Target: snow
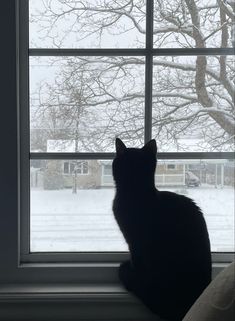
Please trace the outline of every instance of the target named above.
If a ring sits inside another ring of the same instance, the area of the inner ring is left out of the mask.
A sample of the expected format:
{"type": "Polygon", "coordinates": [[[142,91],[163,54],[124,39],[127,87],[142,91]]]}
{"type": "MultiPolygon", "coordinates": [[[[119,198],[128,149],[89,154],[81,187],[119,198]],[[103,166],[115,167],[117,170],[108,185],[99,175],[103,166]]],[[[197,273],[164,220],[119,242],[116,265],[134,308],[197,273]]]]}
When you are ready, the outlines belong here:
{"type": "MultiPolygon", "coordinates": [[[[114,195],[114,189],[98,189],[78,190],[77,194],[73,194],[71,190],[48,191],[32,189],[31,194],[31,252],[52,251],[58,252],[68,251],[72,252],[103,251],[127,251],[127,246],[113,216],[112,209],[112,202],[114,195]]],[[[178,193],[182,193],[195,200],[198,205],[202,208],[207,223],[210,236],[212,251],[217,252],[234,251],[234,189],[230,187],[220,188],[205,185],[198,188],[174,188],[168,189],[178,193]]]]}

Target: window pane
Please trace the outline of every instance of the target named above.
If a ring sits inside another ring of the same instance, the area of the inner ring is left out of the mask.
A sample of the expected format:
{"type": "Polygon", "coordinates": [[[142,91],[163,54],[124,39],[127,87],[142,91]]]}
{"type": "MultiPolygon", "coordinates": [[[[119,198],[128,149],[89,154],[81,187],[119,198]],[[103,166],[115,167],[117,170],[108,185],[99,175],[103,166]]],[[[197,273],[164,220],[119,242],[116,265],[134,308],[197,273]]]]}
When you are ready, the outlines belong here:
{"type": "Polygon", "coordinates": [[[127,251],[127,246],[113,216],[112,209],[112,201],[114,197],[114,185],[103,179],[103,166],[105,166],[105,162],[97,160],[87,160],[89,170],[89,174],[85,175],[81,175],[75,172],[70,175],[64,175],[63,168],[67,161],[63,160],[53,160],[41,161],[41,168],[34,168],[34,159],[31,162],[31,209],[30,248],[31,252],[44,251],[80,251],[84,252],[89,251],[127,251]]]}
{"type": "Polygon", "coordinates": [[[145,0],[123,0],[119,1],[113,0],[109,1],[99,0],[92,1],[88,0],[79,1],[61,0],[30,0],[29,14],[30,24],[30,48],[116,48],[143,47],[145,44],[145,0]]]}
{"type": "Polygon", "coordinates": [[[209,56],[189,57],[155,57],[153,71],[153,117],[152,121],[153,131],[153,137],[157,140],[159,151],[166,152],[193,152],[234,151],[234,127],[235,123],[234,100],[234,74],[233,70],[234,62],[234,56],[229,56],[213,57],[209,56]]]}
{"type": "Polygon", "coordinates": [[[88,162],[86,161],[81,161],[83,174],[88,174],[89,173],[89,169],[88,162]]]}
{"type": "Polygon", "coordinates": [[[64,174],[68,174],[69,172],[69,162],[64,162],[63,166],[64,164],[64,174]]]}
{"type": "Polygon", "coordinates": [[[154,0],[154,47],[171,48],[180,48],[195,47],[199,48],[208,47],[231,47],[235,45],[234,24],[234,2],[230,1],[196,0],[192,1],[186,0],[154,0]]]}
{"type": "Polygon", "coordinates": [[[79,162],[74,161],[77,163],[75,164],[74,165],[75,169],[74,167],[75,171],[79,174],[82,174],[83,173],[82,170],[82,164],[79,162]]]}
{"type": "Polygon", "coordinates": [[[72,174],[74,173],[75,165],[73,162],[69,162],[69,169],[70,169],[69,173],[72,174]]]}
{"type": "Polygon", "coordinates": [[[73,163],[75,168],[74,167],[75,172],[76,170],[78,174],[88,174],[88,162],[86,161],[79,161],[75,160],[70,162],[73,163]]]}
{"type": "MultiPolygon", "coordinates": [[[[34,159],[31,164],[31,210],[30,247],[32,252],[59,251],[76,251],[80,252],[93,251],[127,251],[127,246],[113,216],[112,209],[112,201],[114,197],[114,185],[111,174],[105,173],[104,168],[109,162],[105,160],[88,160],[89,175],[63,175],[63,164],[67,161],[59,160],[41,160],[41,168],[34,167],[34,159]]],[[[235,165],[233,161],[223,160],[173,160],[167,161],[159,160],[155,177],[156,186],[160,190],[168,190],[183,194],[193,199],[202,208],[208,227],[213,252],[234,251],[234,173],[235,165]],[[168,169],[168,164],[176,164],[175,168],[168,169]]]]}
{"type": "Polygon", "coordinates": [[[104,175],[111,176],[112,174],[112,165],[107,163],[108,164],[105,164],[103,168],[104,170],[104,175]]]}
{"type": "Polygon", "coordinates": [[[235,179],[234,175],[235,165],[234,161],[224,160],[175,160],[176,170],[167,170],[167,164],[171,164],[173,161],[165,161],[159,160],[155,176],[156,187],[160,190],[168,190],[185,195],[193,199],[201,208],[204,214],[210,236],[211,248],[213,252],[232,252],[235,250],[234,241],[234,212],[235,196],[234,191],[235,179]]]}
{"type": "Polygon", "coordinates": [[[30,57],[30,119],[31,151],[54,152],[103,152],[114,151],[114,140],[116,135],[127,142],[131,141],[134,146],[143,144],[144,134],[144,67],[145,59],[142,57],[54,57],[30,57]]]}
{"type": "Polygon", "coordinates": [[[167,164],[167,169],[169,170],[173,169],[171,170],[174,170],[176,166],[175,164],[167,164]]]}

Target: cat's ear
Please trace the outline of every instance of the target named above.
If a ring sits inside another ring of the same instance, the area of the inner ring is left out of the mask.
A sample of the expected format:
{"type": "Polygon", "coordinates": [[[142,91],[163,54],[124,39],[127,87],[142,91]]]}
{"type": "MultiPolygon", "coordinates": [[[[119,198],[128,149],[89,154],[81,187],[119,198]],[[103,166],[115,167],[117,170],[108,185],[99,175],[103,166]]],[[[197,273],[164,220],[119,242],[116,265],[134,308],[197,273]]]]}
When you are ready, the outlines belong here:
{"type": "Polygon", "coordinates": [[[117,138],[116,139],[115,143],[116,149],[116,153],[120,155],[121,154],[124,152],[125,152],[126,148],[125,144],[123,143],[121,139],[117,138]]]}
{"type": "Polygon", "coordinates": [[[157,146],[156,141],[157,140],[153,139],[151,140],[147,143],[145,145],[142,149],[145,151],[151,152],[152,154],[156,155],[157,151],[157,146]]]}

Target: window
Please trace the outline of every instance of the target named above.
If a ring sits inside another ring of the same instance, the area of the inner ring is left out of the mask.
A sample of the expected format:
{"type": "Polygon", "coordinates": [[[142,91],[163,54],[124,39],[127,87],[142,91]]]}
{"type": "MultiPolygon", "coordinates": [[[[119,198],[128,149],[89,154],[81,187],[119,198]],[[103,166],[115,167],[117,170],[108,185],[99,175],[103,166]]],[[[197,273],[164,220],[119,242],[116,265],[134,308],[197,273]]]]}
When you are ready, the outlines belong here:
{"type": "Polygon", "coordinates": [[[88,162],[86,161],[81,161],[77,163],[75,169],[78,172],[76,173],[83,175],[81,174],[85,175],[83,174],[88,174],[88,162]]]}
{"type": "Polygon", "coordinates": [[[71,167],[69,162],[65,162],[64,165],[64,174],[68,174],[71,173],[71,167]]]}
{"type": "Polygon", "coordinates": [[[112,174],[112,165],[110,164],[105,164],[104,167],[104,175],[111,176],[112,174]]]}
{"type": "Polygon", "coordinates": [[[127,247],[112,215],[111,205],[114,194],[114,188],[111,176],[111,162],[114,156],[114,140],[117,135],[128,145],[138,147],[154,137],[158,145],[158,168],[156,174],[156,184],[159,188],[172,190],[189,195],[197,201],[205,213],[214,252],[233,252],[234,218],[234,94],[233,49],[234,43],[232,6],[230,2],[220,1],[216,4],[200,0],[190,1],[154,1],[148,0],[118,1],[59,1],[25,0],[21,2],[20,31],[21,39],[20,62],[20,80],[22,88],[20,100],[22,137],[21,148],[21,171],[28,190],[22,190],[22,209],[23,217],[21,246],[24,260],[53,260],[53,254],[62,261],[66,260],[66,252],[75,260],[80,257],[93,258],[104,252],[104,259],[118,257],[119,252],[127,252],[127,247]],[[43,161],[34,184],[29,185],[35,170],[33,164],[39,160],[43,161]],[[222,202],[226,198],[226,211],[222,202]],[[29,84],[25,76],[29,74],[29,84]]]}
{"type": "Polygon", "coordinates": [[[73,162],[69,161],[71,162],[64,162],[64,174],[73,174],[78,173],[76,174],[84,175],[88,174],[88,162],[86,161],[77,161],[73,162]]]}
{"type": "Polygon", "coordinates": [[[167,170],[175,170],[176,169],[176,165],[174,164],[167,164],[167,170]]]}

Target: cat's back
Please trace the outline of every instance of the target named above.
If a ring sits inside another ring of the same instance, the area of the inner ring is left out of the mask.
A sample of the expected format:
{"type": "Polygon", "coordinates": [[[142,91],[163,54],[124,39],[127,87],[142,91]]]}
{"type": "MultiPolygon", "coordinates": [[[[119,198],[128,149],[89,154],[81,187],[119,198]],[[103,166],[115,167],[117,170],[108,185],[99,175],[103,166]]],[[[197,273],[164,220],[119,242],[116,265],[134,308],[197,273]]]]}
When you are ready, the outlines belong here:
{"type": "Polygon", "coordinates": [[[153,218],[152,223],[158,231],[161,239],[164,239],[169,246],[169,250],[173,250],[171,253],[175,252],[178,256],[179,253],[187,253],[188,260],[196,260],[208,257],[210,257],[210,244],[208,232],[205,219],[199,206],[190,198],[180,194],[166,191],[161,191],[156,194],[155,210],[155,214],[153,213],[153,218]]]}
{"type": "Polygon", "coordinates": [[[155,218],[157,225],[161,219],[161,223],[166,222],[168,229],[172,229],[176,232],[184,234],[188,231],[192,234],[192,231],[197,232],[200,230],[206,231],[206,225],[204,217],[202,212],[199,206],[190,198],[184,195],[168,191],[157,191],[155,198],[154,204],[151,215],[155,218]]]}
{"type": "Polygon", "coordinates": [[[202,215],[202,213],[200,207],[190,198],[184,195],[175,193],[170,191],[157,191],[155,198],[155,205],[158,210],[169,210],[169,215],[173,215],[175,216],[177,212],[179,215],[186,214],[187,212],[187,216],[195,215],[202,215]]]}

